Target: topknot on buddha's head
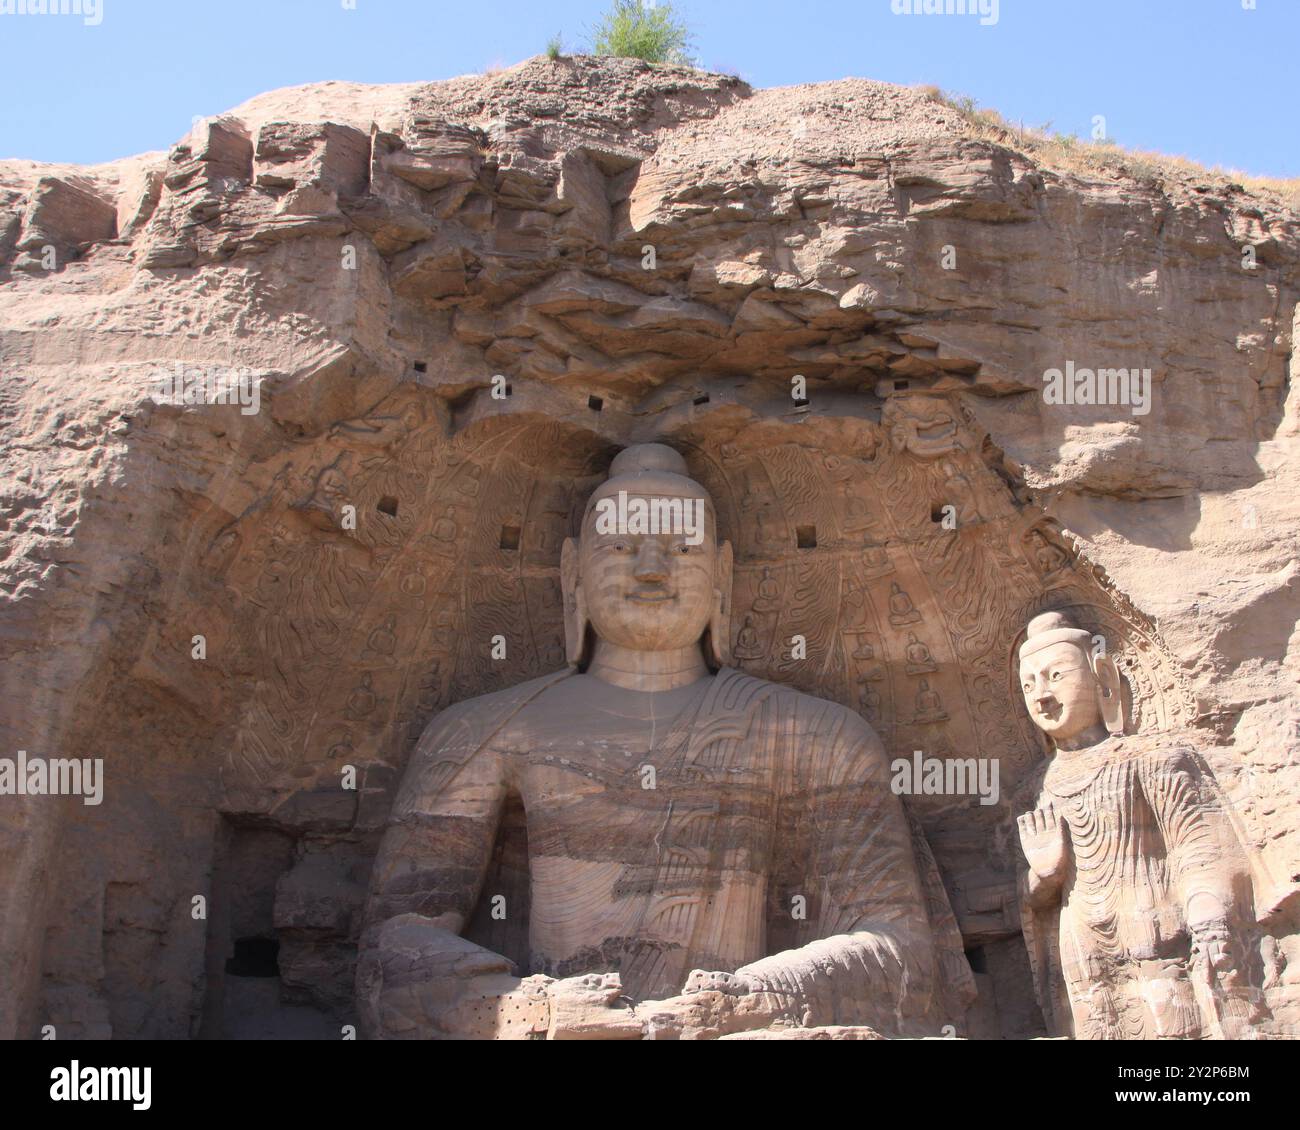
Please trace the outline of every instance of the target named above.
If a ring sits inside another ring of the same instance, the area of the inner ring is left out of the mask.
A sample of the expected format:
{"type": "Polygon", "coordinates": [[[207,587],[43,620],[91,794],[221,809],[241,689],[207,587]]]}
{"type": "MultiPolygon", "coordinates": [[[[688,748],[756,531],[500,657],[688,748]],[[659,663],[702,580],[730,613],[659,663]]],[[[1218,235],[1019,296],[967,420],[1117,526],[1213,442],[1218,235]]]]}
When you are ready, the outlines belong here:
{"type": "Polygon", "coordinates": [[[596,488],[588,502],[587,513],[589,517],[600,499],[617,496],[620,491],[643,497],[694,498],[704,499],[712,521],[713,504],[708,490],[691,477],[685,458],[674,449],[664,444],[648,443],[630,446],[617,454],[612,461],[606,480],[596,488]]]}
{"type": "Polygon", "coordinates": [[[664,472],[689,478],[689,471],[684,458],[675,449],[663,444],[650,443],[631,446],[623,450],[613,459],[608,475],[610,479],[627,475],[636,475],[655,472],[664,472]]]}

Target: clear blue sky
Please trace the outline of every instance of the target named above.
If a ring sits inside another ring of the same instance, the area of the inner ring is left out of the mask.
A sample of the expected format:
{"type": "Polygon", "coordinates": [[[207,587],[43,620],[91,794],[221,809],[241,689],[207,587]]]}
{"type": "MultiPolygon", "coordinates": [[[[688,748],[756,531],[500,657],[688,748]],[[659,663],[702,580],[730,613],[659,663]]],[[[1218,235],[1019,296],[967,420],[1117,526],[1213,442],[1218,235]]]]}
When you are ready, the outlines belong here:
{"type": "MultiPolygon", "coordinates": [[[[705,67],[734,71],[756,86],[775,86],[859,76],[907,84],[932,83],[973,97],[1010,118],[1088,136],[1094,115],[1105,115],[1109,132],[1118,142],[1262,175],[1300,177],[1300,99],[1297,95],[1300,0],[1258,0],[1254,11],[1242,7],[1251,0],[1000,0],[997,24],[981,27],[977,17],[894,15],[890,0],[678,0],[696,34],[696,55],[705,67]]],[[[608,0],[101,0],[103,22],[90,27],[78,16],[0,14],[0,156],[91,163],[170,146],[189,130],[192,116],[215,114],[269,88],[329,79],[380,83],[434,80],[514,63],[543,51],[548,37],[561,31],[570,45],[580,45],[608,0]]],[[[22,0],[0,0],[2,12],[22,0]]]]}

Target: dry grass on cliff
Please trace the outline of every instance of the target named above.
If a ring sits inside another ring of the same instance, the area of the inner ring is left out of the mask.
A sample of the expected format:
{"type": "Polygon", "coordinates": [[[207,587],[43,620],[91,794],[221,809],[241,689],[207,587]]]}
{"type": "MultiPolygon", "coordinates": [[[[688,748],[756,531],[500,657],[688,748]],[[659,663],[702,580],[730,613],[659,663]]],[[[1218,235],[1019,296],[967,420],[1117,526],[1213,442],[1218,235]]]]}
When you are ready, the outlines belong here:
{"type": "Polygon", "coordinates": [[[1078,174],[1126,175],[1141,180],[1162,180],[1167,178],[1207,180],[1222,189],[1235,184],[1257,195],[1273,196],[1294,211],[1300,212],[1300,178],[1288,179],[1249,176],[1234,170],[1210,169],[1183,157],[1125,148],[1113,142],[1096,142],[1053,131],[1050,125],[1035,127],[1009,122],[998,111],[979,107],[973,98],[944,91],[934,86],[925,86],[920,89],[928,98],[957,112],[977,136],[1002,144],[1018,147],[1053,169],[1078,174]]]}

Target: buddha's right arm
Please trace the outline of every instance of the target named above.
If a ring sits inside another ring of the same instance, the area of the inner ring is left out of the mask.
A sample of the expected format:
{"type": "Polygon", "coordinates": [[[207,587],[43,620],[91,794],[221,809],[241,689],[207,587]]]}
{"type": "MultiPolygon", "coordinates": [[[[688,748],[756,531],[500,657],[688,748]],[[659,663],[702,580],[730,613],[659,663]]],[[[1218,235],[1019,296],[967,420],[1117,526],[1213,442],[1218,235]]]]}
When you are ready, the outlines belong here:
{"type": "Polygon", "coordinates": [[[401,915],[415,914],[452,933],[460,934],[477,905],[492,855],[509,784],[499,755],[483,749],[461,765],[435,760],[420,744],[404,777],[371,876],[367,922],[373,924],[401,915]]]}
{"type": "Polygon", "coordinates": [[[367,1038],[411,1039],[640,1038],[643,1026],[622,1002],[622,989],[616,976],[582,976],[558,980],[545,976],[518,977],[512,961],[460,936],[481,897],[510,783],[504,759],[484,747],[454,763],[445,757],[455,743],[433,730],[423,738],[407,771],[376,860],[358,960],[356,986],[361,1034],[367,1038]]]}
{"type": "Polygon", "coordinates": [[[408,767],[374,866],[357,970],[357,996],[363,1035],[375,1037],[412,1038],[489,1035],[498,1000],[521,990],[511,961],[460,936],[479,899],[493,851],[508,784],[500,757],[481,749],[460,764],[439,759],[441,750],[422,740],[408,767]]]}

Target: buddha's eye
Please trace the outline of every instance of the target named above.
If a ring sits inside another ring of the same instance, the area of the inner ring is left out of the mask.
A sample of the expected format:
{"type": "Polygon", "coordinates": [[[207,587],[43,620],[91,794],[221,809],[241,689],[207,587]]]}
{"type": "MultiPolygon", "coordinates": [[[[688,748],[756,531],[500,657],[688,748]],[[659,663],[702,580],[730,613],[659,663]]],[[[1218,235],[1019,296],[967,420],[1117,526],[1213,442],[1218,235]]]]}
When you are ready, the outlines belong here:
{"type": "Polygon", "coordinates": [[[693,548],[687,544],[681,544],[673,547],[673,552],[680,555],[686,555],[690,553],[693,548]]]}

